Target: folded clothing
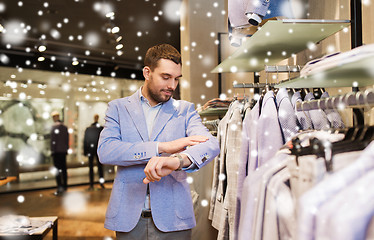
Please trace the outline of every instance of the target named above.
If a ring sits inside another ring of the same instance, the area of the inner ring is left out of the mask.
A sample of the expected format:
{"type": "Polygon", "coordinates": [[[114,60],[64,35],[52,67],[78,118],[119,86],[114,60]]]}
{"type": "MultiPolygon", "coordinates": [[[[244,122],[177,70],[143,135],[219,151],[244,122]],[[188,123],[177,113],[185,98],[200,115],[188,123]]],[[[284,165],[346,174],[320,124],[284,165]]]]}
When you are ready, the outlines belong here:
{"type": "Polygon", "coordinates": [[[311,60],[312,61],[307,62],[305,66],[301,69],[300,73],[300,77],[305,77],[309,75],[319,73],[338,66],[354,62],[370,56],[374,56],[374,44],[371,44],[357,47],[349,51],[342,53],[338,52],[326,55],[320,58],[311,60]]]}

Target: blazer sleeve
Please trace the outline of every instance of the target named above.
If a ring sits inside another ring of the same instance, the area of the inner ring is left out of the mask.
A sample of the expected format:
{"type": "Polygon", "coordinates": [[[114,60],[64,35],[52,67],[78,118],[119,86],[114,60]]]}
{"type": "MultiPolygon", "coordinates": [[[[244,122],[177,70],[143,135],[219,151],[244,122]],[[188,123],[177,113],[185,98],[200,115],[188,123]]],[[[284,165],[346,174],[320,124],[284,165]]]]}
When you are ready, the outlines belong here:
{"type": "Polygon", "coordinates": [[[101,132],[98,144],[98,151],[99,161],[103,164],[122,166],[129,166],[141,164],[146,164],[151,157],[158,155],[157,148],[157,142],[150,141],[148,142],[136,141],[126,140],[128,141],[123,141],[121,134],[118,105],[114,102],[109,102],[108,107],[105,119],[105,124],[104,128],[101,132]]]}
{"type": "Polygon", "coordinates": [[[219,145],[217,138],[211,135],[208,130],[202,123],[201,119],[199,115],[195,109],[194,104],[191,104],[188,110],[186,120],[186,127],[187,125],[186,134],[187,136],[200,135],[208,137],[208,141],[189,147],[181,153],[185,153],[193,159],[190,159],[197,167],[195,171],[207,164],[211,161],[218,155],[220,150],[219,145]]]}

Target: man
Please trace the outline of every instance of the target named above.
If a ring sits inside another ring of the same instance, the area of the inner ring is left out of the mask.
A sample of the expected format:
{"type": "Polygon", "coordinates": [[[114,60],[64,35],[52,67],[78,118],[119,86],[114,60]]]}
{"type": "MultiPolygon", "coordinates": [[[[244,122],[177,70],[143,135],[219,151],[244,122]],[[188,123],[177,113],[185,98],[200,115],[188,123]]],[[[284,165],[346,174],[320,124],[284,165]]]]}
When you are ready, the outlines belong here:
{"type": "Polygon", "coordinates": [[[51,151],[54,165],[57,170],[56,176],[57,188],[55,195],[60,195],[67,190],[67,171],[66,158],[67,152],[69,148],[69,137],[67,128],[60,120],[60,116],[58,112],[54,111],[51,115],[53,119],[54,123],[51,130],[51,151]]]}
{"type": "Polygon", "coordinates": [[[101,188],[105,188],[103,183],[104,181],[103,171],[102,164],[99,162],[97,152],[97,146],[100,133],[101,132],[103,128],[98,122],[99,118],[99,114],[95,114],[94,117],[94,122],[89,126],[91,127],[86,128],[84,138],[84,156],[88,156],[89,162],[89,175],[90,185],[89,189],[92,190],[94,189],[94,159],[96,159],[97,167],[98,168],[99,180],[101,188]]]}
{"type": "Polygon", "coordinates": [[[195,171],[209,163],[219,152],[219,145],[217,139],[212,136],[202,123],[192,103],[174,100],[172,96],[181,77],[181,57],[179,52],[173,47],[167,44],[162,44],[150,48],[147,52],[144,61],[143,73],[145,80],[144,85],[132,96],[115,100],[109,103],[105,119],[106,123],[99,139],[98,153],[100,161],[104,164],[117,165],[117,173],[114,183],[106,215],[105,227],[115,231],[118,239],[191,239],[191,230],[196,224],[191,198],[189,185],[186,181],[186,172],[195,171]]]}

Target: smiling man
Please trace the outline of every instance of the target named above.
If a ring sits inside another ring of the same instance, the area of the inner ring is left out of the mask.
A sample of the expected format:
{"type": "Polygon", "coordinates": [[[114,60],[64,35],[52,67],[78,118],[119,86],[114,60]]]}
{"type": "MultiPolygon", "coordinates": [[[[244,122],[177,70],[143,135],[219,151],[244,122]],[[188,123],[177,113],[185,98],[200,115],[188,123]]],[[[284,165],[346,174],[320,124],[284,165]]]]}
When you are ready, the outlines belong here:
{"type": "Polygon", "coordinates": [[[208,130],[203,124],[192,103],[171,98],[182,75],[181,70],[182,66],[180,53],[173,47],[167,44],[161,44],[150,48],[145,55],[143,73],[145,80],[144,85],[132,96],[115,100],[109,103],[105,119],[106,123],[100,137],[98,151],[100,161],[104,164],[117,165],[117,171],[106,215],[105,227],[116,232],[117,239],[191,239],[191,229],[196,226],[189,185],[186,181],[187,172],[193,172],[209,163],[219,152],[219,145],[217,139],[210,134],[208,130]]]}

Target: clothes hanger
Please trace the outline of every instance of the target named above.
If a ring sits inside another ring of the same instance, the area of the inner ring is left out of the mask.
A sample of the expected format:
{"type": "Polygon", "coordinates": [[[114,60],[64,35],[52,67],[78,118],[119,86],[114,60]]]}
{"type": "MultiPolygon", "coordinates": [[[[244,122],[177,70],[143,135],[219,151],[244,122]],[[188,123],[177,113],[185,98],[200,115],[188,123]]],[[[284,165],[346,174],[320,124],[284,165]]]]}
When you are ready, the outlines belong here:
{"type": "MultiPolygon", "coordinates": [[[[277,64],[276,67],[276,71],[277,69],[276,76],[276,82],[278,85],[279,81],[279,73],[278,75],[279,70],[277,64]]],[[[280,88],[274,88],[272,85],[271,88],[272,92],[273,91],[275,97],[277,93],[279,89],[280,88]]],[[[288,67],[289,69],[289,64],[288,67]]]]}
{"type": "MultiPolygon", "coordinates": [[[[312,120],[310,116],[304,111],[304,107],[305,101],[303,101],[301,102],[301,106],[302,112],[303,112],[305,116],[312,125],[312,120]]],[[[313,129],[313,126],[311,125],[309,126],[308,127],[309,130],[313,129]]]]}
{"type": "Polygon", "coordinates": [[[327,141],[323,141],[323,142],[317,138],[314,137],[309,140],[310,141],[310,145],[306,147],[302,147],[300,139],[296,137],[291,140],[292,146],[291,151],[291,155],[295,156],[296,165],[299,166],[299,157],[307,155],[315,155],[319,157],[323,157],[324,159],[326,170],[328,172],[332,170],[332,157],[331,144],[327,141]],[[328,146],[328,149],[324,149],[327,148],[328,146]]]}
{"type": "MultiPolygon", "coordinates": [[[[348,140],[353,137],[352,136],[354,133],[356,126],[350,126],[352,127],[347,127],[344,129],[339,130],[339,133],[343,133],[345,137],[344,137],[342,141],[344,140],[348,140]]],[[[351,92],[345,95],[340,96],[339,99],[340,104],[347,105],[348,105],[348,100],[351,96],[355,94],[354,92],[351,92]]],[[[347,113],[346,116],[346,123],[350,122],[349,121],[348,117],[349,117],[347,113]]],[[[354,122],[357,122],[355,114],[353,114],[354,122]]]]}
{"type": "MultiPolygon", "coordinates": [[[[358,151],[363,149],[373,140],[374,134],[374,126],[368,126],[362,125],[360,126],[354,126],[351,128],[349,128],[343,140],[333,143],[333,148],[335,153],[340,152],[358,151]]],[[[365,105],[369,105],[368,104],[366,97],[361,93],[357,92],[355,98],[356,96],[356,103],[360,105],[360,97],[363,97],[365,105]]]]}
{"type": "Polygon", "coordinates": [[[265,81],[265,86],[262,90],[261,93],[261,97],[263,98],[265,94],[269,91],[268,80],[268,72],[266,72],[265,81]]]}
{"type": "MultiPolygon", "coordinates": [[[[358,141],[372,141],[373,131],[374,126],[363,126],[363,129],[361,133],[360,132],[361,136],[358,136],[358,141]]],[[[370,90],[366,90],[363,95],[361,92],[356,93],[356,102],[360,105],[361,103],[360,98],[362,95],[364,106],[364,108],[371,109],[371,107],[368,101],[368,97],[371,92],[372,94],[372,91],[370,90]]],[[[364,115],[364,109],[362,109],[363,113],[363,117],[364,115]]]]}
{"type": "Polygon", "coordinates": [[[305,96],[310,92],[309,88],[303,88],[302,87],[301,92],[302,99],[305,99],[305,96]]]}
{"type": "Polygon", "coordinates": [[[322,88],[313,88],[313,95],[316,100],[321,98],[321,96],[323,92],[321,89],[322,88]]]}

